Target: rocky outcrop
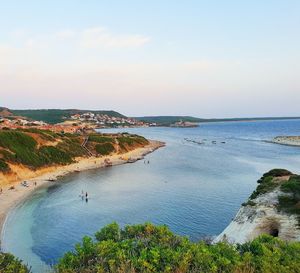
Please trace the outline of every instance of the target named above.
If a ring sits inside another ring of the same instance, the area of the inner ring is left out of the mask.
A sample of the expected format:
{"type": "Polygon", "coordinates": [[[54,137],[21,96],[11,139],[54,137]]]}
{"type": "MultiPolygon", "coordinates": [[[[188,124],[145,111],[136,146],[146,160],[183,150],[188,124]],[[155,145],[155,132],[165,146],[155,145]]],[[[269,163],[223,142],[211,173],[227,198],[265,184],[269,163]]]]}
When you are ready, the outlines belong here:
{"type": "Polygon", "coordinates": [[[214,242],[227,241],[231,243],[244,243],[252,240],[262,234],[268,234],[289,241],[300,241],[299,214],[293,213],[294,209],[290,210],[284,200],[292,200],[291,206],[299,206],[299,201],[295,198],[294,193],[286,190],[281,186],[285,183],[290,183],[292,175],[277,176],[273,177],[265,174],[263,178],[258,181],[260,184],[255,192],[251,196],[247,202],[242,205],[234,219],[224,231],[214,239],[214,242]]]}

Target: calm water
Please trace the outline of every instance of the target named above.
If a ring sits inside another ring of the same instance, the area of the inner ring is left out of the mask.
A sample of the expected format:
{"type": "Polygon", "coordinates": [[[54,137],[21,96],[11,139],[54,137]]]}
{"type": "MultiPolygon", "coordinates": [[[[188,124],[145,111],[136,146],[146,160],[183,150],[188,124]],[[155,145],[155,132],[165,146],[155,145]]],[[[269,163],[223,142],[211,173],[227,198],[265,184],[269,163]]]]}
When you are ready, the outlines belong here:
{"type": "Polygon", "coordinates": [[[300,135],[300,120],[290,120],[289,121],[245,122],[203,124],[198,128],[183,129],[173,128],[148,128],[126,129],[126,131],[140,134],[150,138],[166,141],[167,146],[147,156],[151,163],[145,165],[143,161],[131,164],[73,174],[61,179],[61,183],[53,185],[49,188],[40,190],[10,213],[2,235],[2,250],[11,252],[33,266],[34,272],[44,272],[49,264],[53,263],[85,235],[92,235],[106,224],[116,221],[122,225],[151,221],[157,224],[166,224],[176,233],[186,235],[195,240],[207,235],[216,235],[224,229],[234,216],[241,204],[256,187],[256,180],[265,172],[274,167],[286,168],[300,173],[300,148],[284,146],[263,142],[277,135],[300,135]],[[205,146],[186,142],[184,137],[196,140],[207,139],[205,146]],[[79,198],[81,190],[87,191],[91,197],[87,204],[79,198]],[[214,139],[218,144],[211,144],[214,139]]]}

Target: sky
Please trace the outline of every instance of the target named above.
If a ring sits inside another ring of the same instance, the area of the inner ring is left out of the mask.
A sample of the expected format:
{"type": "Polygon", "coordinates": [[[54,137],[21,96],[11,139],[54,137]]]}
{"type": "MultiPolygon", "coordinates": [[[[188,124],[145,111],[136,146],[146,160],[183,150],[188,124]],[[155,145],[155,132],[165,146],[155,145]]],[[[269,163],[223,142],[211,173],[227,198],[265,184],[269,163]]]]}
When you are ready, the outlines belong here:
{"type": "Polygon", "coordinates": [[[294,0],[181,0],[43,0],[0,0],[0,105],[13,109],[63,108],[116,110],[128,116],[161,115],[189,115],[206,118],[217,117],[255,117],[278,116],[300,116],[300,0],[294,0]]]}

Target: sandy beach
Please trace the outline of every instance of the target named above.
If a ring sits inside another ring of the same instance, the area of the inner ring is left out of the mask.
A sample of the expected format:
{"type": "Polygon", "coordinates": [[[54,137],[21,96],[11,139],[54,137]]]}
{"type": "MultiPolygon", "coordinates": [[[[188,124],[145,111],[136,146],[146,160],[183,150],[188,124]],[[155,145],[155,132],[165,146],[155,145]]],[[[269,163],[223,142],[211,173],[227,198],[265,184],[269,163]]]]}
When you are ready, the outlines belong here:
{"type": "MultiPolygon", "coordinates": [[[[0,221],[1,239],[2,237],[2,228],[9,210],[17,205],[28,197],[37,189],[42,187],[46,187],[50,184],[57,183],[56,180],[61,177],[69,174],[73,172],[77,172],[92,169],[106,167],[108,159],[112,166],[121,164],[130,163],[143,158],[146,155],[165,145],[163,142],[151,140],[149,145],[131,151],[123,154],[116,154],[109,156],[101,157],[77,158],[76,162],[65,166],[54,166],[45,168],[35,171],[31,171],[27,169],[18,169],[14,168],[14,171],[18,171],[18,177],[12,182],[5,181],[4,176],[0,177],[1,184],[0,185],[3,191],[0,195],[0,221]],[[25,180],[27,181],[28,187],[21,186],[21,182],[25,180]],[[8,189],[13,186],[15,189],[8,189]]],[[[1,247],[1,240],[0,245],[1,247]]]]}

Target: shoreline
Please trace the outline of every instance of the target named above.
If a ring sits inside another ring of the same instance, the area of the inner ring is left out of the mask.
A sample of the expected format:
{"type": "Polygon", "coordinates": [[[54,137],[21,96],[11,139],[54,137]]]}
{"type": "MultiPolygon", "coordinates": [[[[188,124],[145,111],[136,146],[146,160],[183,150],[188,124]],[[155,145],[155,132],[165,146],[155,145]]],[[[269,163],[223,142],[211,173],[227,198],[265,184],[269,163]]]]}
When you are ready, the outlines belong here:
{"type": "Polygon", "coordinates": [[[277,136],[270,142],[273,143],[283,145],[289,146],[300,147],[300,136],[277,136]]]}
{"type": "Polygon", "coordinates": [[[153,140],[149,140],[149,144],[143,147],[138,148],[123,154],[115,154],[99,158],[98,157],[78,158],[76,162],[68,165],[51,167],[44,173],[42,172],[33,177],[26,180],[29,186],[25,187],[19,183],[24,179],[19,179],[12,184],[2,187],[3,191],[0,195],[0,251],[1,249],[1,243],[4,226],[8,213],[37,190],[43,187],[46,187],[60,178],[66,176],[71,173],[100,168],[108,167],[105,161],[108,160],[112,163],[110,166],[114,166],[134,162],[143,159],[146,155],[151,153],[160,148],[165,146],[165,143],[153,140]],[[9,190],[9,186],[14,186],[14,190],[9,190]]]}

